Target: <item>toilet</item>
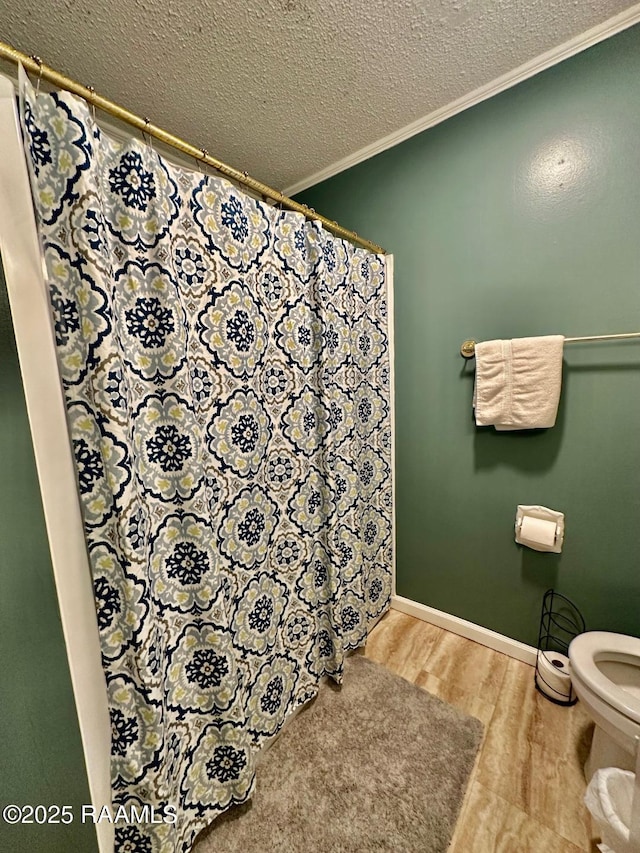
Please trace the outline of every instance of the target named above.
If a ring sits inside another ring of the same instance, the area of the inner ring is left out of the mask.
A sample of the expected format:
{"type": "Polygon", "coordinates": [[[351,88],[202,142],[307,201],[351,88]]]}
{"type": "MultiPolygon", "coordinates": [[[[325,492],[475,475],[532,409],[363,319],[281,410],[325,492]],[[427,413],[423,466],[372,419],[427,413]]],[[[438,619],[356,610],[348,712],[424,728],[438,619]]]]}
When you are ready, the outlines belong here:
{"type": "Polygon", "coordinates": [[[595,771],[604,767],[618,767],[625,770],[635,770],[636,738],[640,738],[640,639],[625,635],[601,631],[593,631],[580,634],[569,645],[572,684],[576,694],[595,723],[594,736],[589,757],[585,765],[585,776],[589,782],[595,771]]]}

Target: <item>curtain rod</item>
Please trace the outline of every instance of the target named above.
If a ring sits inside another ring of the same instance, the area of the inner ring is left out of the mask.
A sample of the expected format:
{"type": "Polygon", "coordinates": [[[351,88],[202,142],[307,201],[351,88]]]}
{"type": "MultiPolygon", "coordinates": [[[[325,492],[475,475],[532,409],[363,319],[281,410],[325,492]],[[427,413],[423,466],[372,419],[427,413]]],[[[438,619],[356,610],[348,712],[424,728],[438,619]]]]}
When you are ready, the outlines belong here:
{"type": "Polygon", "coordinates": [[[374,253],[385,254],[385,250],[335,222],[317,213],[312,209],[293,200],[282,193],[213,157],[204,149],[199,149],[182,139],[154,125],[146,118],[142,118],[97,94],[93,88],[84,86],[46,65],[36,56],[29,56],[0,41],[0,58],[23,65],[26,70],[49,82],[78,96],[102,111],[126,123],[193,158],[210,166],[223,175],[261,195],[274,201],[289,209],[303,214],[307,219],[318,220],[334,235],[356,244],[374,253]]]}
{"type": "MultiPolygon", "coordinates": [[[[640,332],[626,333],[592,336],[572,337],[564,337],[564,343],[587,342],[627,339],[640,338],[640,332]]],[[[460,349],[460,353],[465,359],[469,359],[475,357],[475,351],[476,341],[470,339],[463,342],[460,349]]]]}

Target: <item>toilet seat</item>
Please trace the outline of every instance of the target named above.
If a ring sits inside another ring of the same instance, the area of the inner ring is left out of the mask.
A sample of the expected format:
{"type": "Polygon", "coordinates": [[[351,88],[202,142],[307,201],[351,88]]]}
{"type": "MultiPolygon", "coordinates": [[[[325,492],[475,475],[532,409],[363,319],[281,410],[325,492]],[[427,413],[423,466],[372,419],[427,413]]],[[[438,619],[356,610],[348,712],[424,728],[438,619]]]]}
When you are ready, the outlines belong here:
{"type": "Polygon", "coordinates": [[[591,631],[578,635],[571,643],[569,649],[572,677],[582,681],[604,702],[636,723],[640,724],[640,699],[620,687],[602,672],[596,664],[600,661],[606,661],[626,663],[640,668],[640,639],[616,633],[599,631],[591,631]]]}

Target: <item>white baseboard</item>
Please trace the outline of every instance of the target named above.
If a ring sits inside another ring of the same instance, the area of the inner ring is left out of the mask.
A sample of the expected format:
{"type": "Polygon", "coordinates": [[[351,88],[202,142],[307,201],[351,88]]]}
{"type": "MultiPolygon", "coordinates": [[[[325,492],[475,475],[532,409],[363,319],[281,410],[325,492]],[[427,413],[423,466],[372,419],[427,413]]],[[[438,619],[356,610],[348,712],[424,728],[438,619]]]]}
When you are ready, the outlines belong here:
{"type": "Polygon", "coordinates": [[[533,647],[486,628],[447,613],[400,596],[396,595],[392,597],[391,606],[394,609],[459,635],[530,665],[535,666],[537,650],[533,647]]]}

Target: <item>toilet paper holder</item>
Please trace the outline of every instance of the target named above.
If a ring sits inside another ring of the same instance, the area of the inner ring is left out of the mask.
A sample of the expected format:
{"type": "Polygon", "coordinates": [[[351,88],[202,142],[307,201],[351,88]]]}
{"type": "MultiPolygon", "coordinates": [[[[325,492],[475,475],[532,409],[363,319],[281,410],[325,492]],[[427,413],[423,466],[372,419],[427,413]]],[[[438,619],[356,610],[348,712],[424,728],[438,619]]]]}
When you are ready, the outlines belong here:
{"type": "Polygon", "coordinates": [[[580,611],[573,601],[551,588],[544,593],[540,621],[534,677],[534,683],[537,691],[544,695],[546,699],[558,705],[571,706],[578,701],[571,682],[568,649],[573,638],[586,630],[585,621],[580,611]]]}
{"type": "Polygon", "coordinates": [[[515,541],[521,544],[538,551],[557,553],[561,553],[564,540],[565,522],[564,513],[538,505],[518,505],[515,520],[515,541]],[[531,538],[531,527],[537,535],[536,538],[531,538]],[[527,518],[534,523],[525,522],[527,518]],[[527,530],[523,530],[523,526],[529,530],[529,536],[527,530]],[[548,535],[553,529],[553,536],[548,535]],[[544,525],[536,524],[543,521],[544,525]],[[555,529],[549,527],[554,524],[555,529]]]}

